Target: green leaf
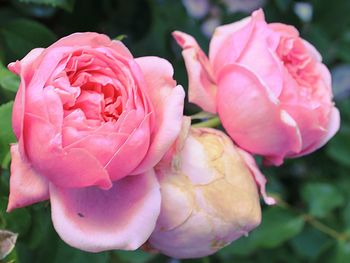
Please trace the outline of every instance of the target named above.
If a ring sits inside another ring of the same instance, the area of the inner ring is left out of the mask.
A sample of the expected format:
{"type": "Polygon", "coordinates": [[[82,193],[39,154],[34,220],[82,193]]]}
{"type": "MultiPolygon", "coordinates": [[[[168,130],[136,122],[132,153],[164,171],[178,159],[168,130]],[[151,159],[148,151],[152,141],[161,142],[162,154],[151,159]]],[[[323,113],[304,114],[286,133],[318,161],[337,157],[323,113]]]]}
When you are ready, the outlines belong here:
{"type": "Polygon", "coordinates": [[[156,256],[157,255],[151,254],[150,254],[139,249],[140,250],[132,251],[116,251],[112,253],[115,253],[119,260],[124,263],[144,263],[148,262],[156,256]]]}
{"type": "Polygon", "coordinates": [[[16,141],[16,139],[13,133],[12,128],[12,113],[13,101],[7,103],[0,106],[0,159],[0,163],[2,164],[8,153],[10,148],[10,143],[12,143],[16,141]]]}
{"type": "Polygon", "coordinates": [[[39,4],[43,5],[47,5],[57,8],[55,7],[61,8],[65,10],[70,12],[73,11],[75,0],[19,0],[20,2],[27,3],[39,4]]]}
{"type": "Polygon", "coordinates": [[[236,241],[231,245],[223,249],[218,253],[225,257],[230,254],[243,255],[247,255],[260,248],[273,248],[278,246],[295,236],[302,231],[304,225],[304,221],[302,217],[293,213],[286,209],[278,207],[271,207],[264,211],[262,219],[262,223],[256,230],[252,231],[250,235],[247,238],[243,237],[236,241]]]}
{"type": "Polygon", "coordinates": [[[334,241],[318,230],[310,226],[306,226],[304,230],[298,235],[290,241],[291,246],[296,253],[308,259],[314,260],[334,241]]]}
{"type": "Polygon", "coordinates": [[[108,255],[109,254],[105,252],[92,254],[92,253],[85,252],[71,247],[66,244],[62,241],[60,240],[58,243],[56,254],[54,259],[50,260],[50,262],[55,263],[69,262],[70,263],[107,263],[109,259],[108,255]]]}
{"type": "Polygon", "coordinates": [[[28,209],[24,208],[16,209],[10,212],[5,212],[7,206],[8,200],[7,198],[1,198],[0,201],[0,215],[5,222],[4,228],[19,234],[20,236],[25,234],[29,229],[31,222],[31,216],[28,209]]]}
{"type": "Polygon", "coordinates": [[[346,125],[343,125],[336,136],[328,143],[327,148],[327,155],[334,160],[343,165],[350,167],[350,157],[349,159],[350,153],[350,126],[346,125]]]}
{"type": "Polygon", "coordinates": [[[348,263],[350,258],[350,242],[348,241],[338,241],[337,246],[336,246],[334,255],[332,258],[332,263],[348,263]]]}
{"type": "Polygon", "coordinates": [[[10,71],[4,66],[0,63],[0,87],[6,90],[13,92],[17,92],[19,85],[20,82],[19,77],[10,71]]]}
{"type": "Polygon", "coordinates": [[[30,249],[35,249],[39,247],[40,246],[44,246],[46,241],[45,239],[52,226],[50,214],[50,209],[45,203],[41,203],[39,204],[35,204],[37,205],[31,207],[31,215],[33,219],[32,222],[30,229],[27,234],[25,238],[26,243],[30,249]]]}
{"type": "Polygon", "coordinates": [[[275,0],[276,6],[283,12],[287,12],[291,4],[291,1],[289,0],[275,0]]]}
{"type": "Polygon", "coordinates": [[[126,34],[122,34],[117,36],[113,39],[115,40],[122,41],[127,38],[127,35],[126,34]]]}
{"type": "Polygon", "coordinates": [[[337,207],[343,205],[345,200],[344,197],[337,187],[333,185],[325,183],[308,183],[310,184],[303,185],[301,191],[301,196],[304,201],[308,206],[310,214],[316,217],[322,218],[327,216],[329,212],[330,212],[337,207]]]}
{"type": "Polygon", "coordinates": [[[14,57],[13,59],[19,59],[23,57],[31,50],[35,48],[42,47],[47,47],[56,40],[56,36],[45,26],[35,21],[21,18],[12,21],[8,23],[2,28],[1,32],[4,38],[7,49],[11,52],[14,57]]]}
{"type": "Polygon", "coordinates": [[[341,211],[344,223],[345,223],[345,227],[349,230],[350,230],[350,197],[348,196],[346,201],[346,205],[344,207],[341,211]]]}
{"type": "Polygon", "coordinates": [[[304,225],[304,221],[302,217],[288,210],[278,207],[269,208],[263,215],[262,223],[258,230],[252,234],[258,240],[261,247],[268,248],[272,248],[277,246],[288,240],[298,234],[302,229],[304,225]]]}

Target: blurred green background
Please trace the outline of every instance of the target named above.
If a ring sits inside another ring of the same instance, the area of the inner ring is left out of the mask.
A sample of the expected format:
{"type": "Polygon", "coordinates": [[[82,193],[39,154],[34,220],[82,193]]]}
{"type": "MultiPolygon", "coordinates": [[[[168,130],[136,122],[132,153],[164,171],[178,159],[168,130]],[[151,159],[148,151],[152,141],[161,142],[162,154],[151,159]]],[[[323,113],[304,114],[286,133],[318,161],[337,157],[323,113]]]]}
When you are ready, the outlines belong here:
{"type": "MultiPolygon", "coordinates": [[[[5,68],[8,63],[21,58],[34,47],[46,47],[58,39],[73,32],[92,31],[104,33],[113,38],[122,35],[127,35],[123,40],[135,56],[154,55],[167,58],[175,66],[175,77],[180,84],[187,86],[186,72],[180,50],[171,37],[172,30],[182,30],[195,36],[204,50],[208,49],[209,37],[213,29],[219,24],[233,22],[245,16],[258,7],[263,7],[268,21],[291,24],[298,28],[302,36],[317,47],[332,72],[335,101],[341,112],[342,127],[336,136],[322,149],[306,157],[287,161],[282,167],[263,169],[264,174],[269,178],[268,191],[280,200],[279,205],[272,207],[263,206],[263,223],[259,228],[210,257],[193,260],[181,260],[181,262],[253,262],[327,262],[331,263],[350,262],[350,14],[350,0],[317,0],[311,1],[269,0],[139,0],[0,0],[0,162],[1,166],[0,189],[0,229],[7,229],[20,234],[15,249],[2,262],[28,262],[107,263],[180,262],[162,255],[152,255],[142,251],[128,252],[114,251],[96,254],[89,254],[69,247],[62,242],[52,228],[49,203],[44,203],[17,210],[9,214],[5,212],[7,203],[10,159],[9,143],[16,141],[11,130],[11,108],[19,80],[5,68]]],[[[186,104],[185,114],[192,114],[199,110],[195,106],[186,104]]]]}

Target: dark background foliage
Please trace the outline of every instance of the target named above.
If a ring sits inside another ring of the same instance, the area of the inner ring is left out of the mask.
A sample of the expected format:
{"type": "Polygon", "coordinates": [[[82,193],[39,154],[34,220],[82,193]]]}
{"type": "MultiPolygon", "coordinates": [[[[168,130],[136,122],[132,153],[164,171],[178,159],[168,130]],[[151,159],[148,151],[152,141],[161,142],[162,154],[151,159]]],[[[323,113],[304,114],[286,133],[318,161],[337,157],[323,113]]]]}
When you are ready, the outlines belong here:
{"type": "MultiPolygon", "coordinates": [[[[315,45],[323,56],[325,63],[331,68],[336,103],[341,112],[342,128],[332,141],[324,148],[306,157],[290,160],[280,167],[263,169],[269,180],[268,190],[279,200],[279,205],[272,207],[263,206],[263,222],[259,228],[210,257],[187,261],[196,262],[262,262],[316,262],[343,263],[350,262],[350,72],[350,0],[315,0],[302,2],[289,0],[235,0],[230,9],[224,0],[211,1],[212,8],[203,16],[196,18],[184,1],[172,0],[0,0],[0,162],[1,166],[0,189],[0,229],[8,229],[20,234],[15,249],[3,262],[64,262],[105,263],[180,262],[161,255],[149,254],[140,250],[133,252],[114,251],[95,254],[90,254],[71,248],[62,242],[54,231],[51,223],[49,203],[43,203],[9,213],[5,212],[7,203],[10,159],[9,152],[9,143],[16,141],[11,130],[11,108],[19,80],[5,68],[8,63],[20,59],[34,47],[46,47],[61,37],[77,31],[94,31],[104,33],[113,38],[122,35],[126,36],[123,40],[135,56],[154,55],[166,58],[175,66],[175,77],[180,84],[187,86],[186,72],[180,50],[171,37],[172,30],[182,30],[195,36],[204,50],[208,49],[209,38],[205,29],[212,22],[230,23],[248,15],[250,3],[255,2],[263,6],[268,21],[272,22],[277,21],[291,24],[297,27],[303,37],[315,45]],[[244,3],[242,8],[233,10],[233,4],[244,3]]],[[[187,103],[185,113],[192,114],[199,109],[187,103]]]]}

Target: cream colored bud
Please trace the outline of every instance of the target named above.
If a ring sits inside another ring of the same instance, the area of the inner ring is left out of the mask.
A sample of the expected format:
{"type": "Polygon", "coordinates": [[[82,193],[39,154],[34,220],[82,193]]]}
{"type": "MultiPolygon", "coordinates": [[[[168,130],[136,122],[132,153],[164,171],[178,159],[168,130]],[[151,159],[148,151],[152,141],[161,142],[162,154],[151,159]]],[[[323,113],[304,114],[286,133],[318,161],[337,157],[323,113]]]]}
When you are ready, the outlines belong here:
{"type": "Polygon", "coordinates": [[[161,211],[155,230],[148,241],[152,247],[169,256],[176,258],[192,258],[201,257],[212,254],[250,231],[260,224],[261,218],[261,212],[258,189],[251,166],[252,159],[246,160],[248,154],[236,147],[227,135],[217,130],[209,128],[191,128],[186,139],[180,139],[182,145],[173,154],[171,164],[161,164],[155,169],[160,180],[162,199],[161,211]]]}

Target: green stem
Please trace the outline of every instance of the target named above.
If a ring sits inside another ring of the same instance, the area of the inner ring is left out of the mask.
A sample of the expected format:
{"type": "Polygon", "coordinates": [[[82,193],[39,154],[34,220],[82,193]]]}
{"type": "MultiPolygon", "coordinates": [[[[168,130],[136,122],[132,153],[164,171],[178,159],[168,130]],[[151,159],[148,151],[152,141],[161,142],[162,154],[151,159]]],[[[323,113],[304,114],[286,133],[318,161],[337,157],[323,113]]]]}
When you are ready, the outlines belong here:
{"type": "Polygon", "coordinates": [[[205,127],[211,127],[213,128],[219,126],[221,123],[219,117],[214,117],[212,118],[211,118],[206,121],[198,123],[192,125],[192,127],[196,128],[205,127]]]}
{"type": "Polygon", "coordinates": [[[321,222],[311,215],[309,214],[303,213],[294,208],[278,196],[274,196],[277,202],[277,205],[283,208],[292,210],[301,215],[305,221],[311,225],[315,228],[333,238],[339,241],[347,240],[349,239],[349,235],[337,231],[321,222]]]}

